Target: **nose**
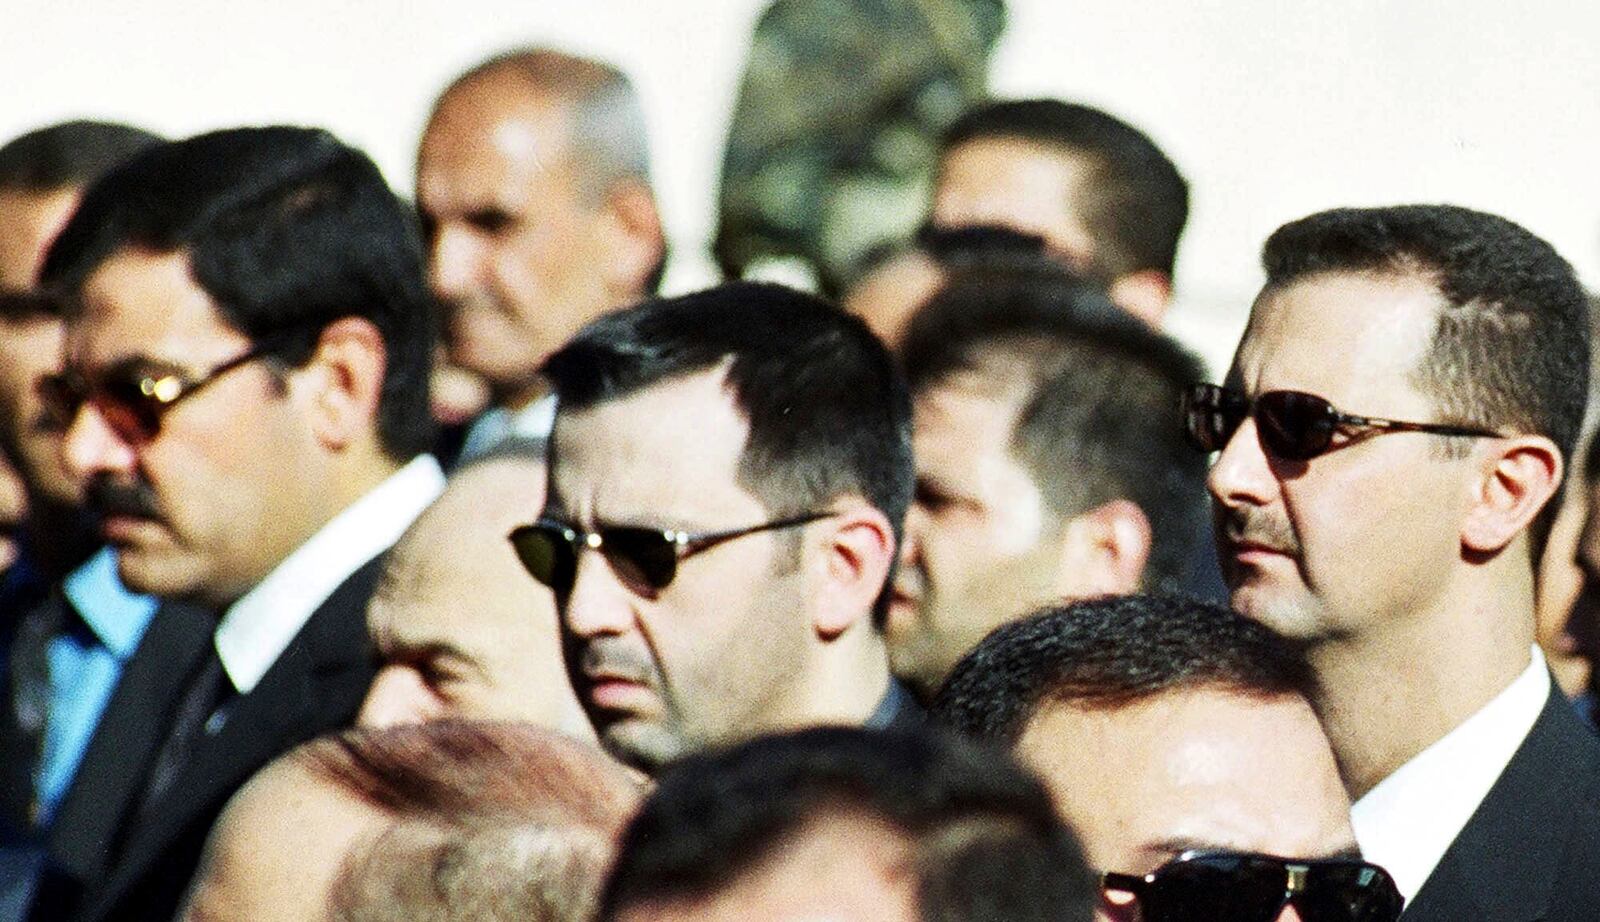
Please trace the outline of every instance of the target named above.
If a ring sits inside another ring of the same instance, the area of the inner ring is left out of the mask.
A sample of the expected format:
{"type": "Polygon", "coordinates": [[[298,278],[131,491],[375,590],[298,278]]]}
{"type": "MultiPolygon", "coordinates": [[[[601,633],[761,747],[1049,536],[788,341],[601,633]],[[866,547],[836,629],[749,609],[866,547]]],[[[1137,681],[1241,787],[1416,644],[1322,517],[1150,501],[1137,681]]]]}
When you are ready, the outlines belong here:
{"type": "Polygon", "coordinates": [[[920,552],[920,542],[919,535],[926,523],[926,515],[917,503],[913,502],[908,509],[906,514],[898,556],[898,566],[904,568],[914,565],[920,552]]]}
{"type": "Polygon", "coordinates": [[[379,728],[420,723],[442,716],[444,707],[415,667],[398,664],[388,664],[379,670],[357,715],[357,726],[379,728]]]}
{"type": "Polygon", "coordinates": [[[429,282],[435,293],[442,298],[453,299],[468,295],[476,288],[482,257],[483,248],[471,232],[453,223],[441,223],[434,238],[429,266],[429,282]]]}
{"type": "Polygon", "coordinates": [[[579,553],[575,568],[573,585],[565,598],[557,598],[564,628],[574,636],[586,639],[604,635],[619,635],[628,631],[634,623],[633,607],[637,598],[620,580],[599,552],[585,548],[579,553]]]}
{"type": "Polygon", "coordinates": [[[92,404],[84,404],[69,423],[61,444],[64,466],[70,475],[81,482],[85,482],[97,473],[130,473],[135,466],[136,458],[133,447],[121,438],[92,404]]]}
{"type": "Polygon", "coordinates": [[[1277,489],[1277,480],[1259,441],[1254,420],[1247,417],[1222,449],[1210,470],[1207,479],[1208,489],[1216,503],[1223,507],[1234,508],[1250,505],[1263,505],[1271,501],[1277,489]]]}

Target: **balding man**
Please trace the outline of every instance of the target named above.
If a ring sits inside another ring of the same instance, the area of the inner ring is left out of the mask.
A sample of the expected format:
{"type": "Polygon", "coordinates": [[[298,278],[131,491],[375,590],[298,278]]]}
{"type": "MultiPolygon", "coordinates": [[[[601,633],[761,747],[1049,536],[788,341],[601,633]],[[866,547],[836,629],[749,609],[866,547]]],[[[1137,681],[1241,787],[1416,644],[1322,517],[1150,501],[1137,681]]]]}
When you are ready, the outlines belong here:
{"type": "Polygon", "coordinates": [[[482,377],[490,387],[493,406],[470,427],[462,457],[475,456],[510,434],[546,438],[555,411],[537,371],[545,359],[591,318],[637,301],[655,289],[665,260],[665,241],[649,180],[646,135],[641,107],[626,76],[608,65],[548,49],[530,48],[506,52],[471,69],[448,87],[437,102],[420,145],[416,195],[430,246],[430,283],[447,310],[449,351],[452,362],[482,377]]]}

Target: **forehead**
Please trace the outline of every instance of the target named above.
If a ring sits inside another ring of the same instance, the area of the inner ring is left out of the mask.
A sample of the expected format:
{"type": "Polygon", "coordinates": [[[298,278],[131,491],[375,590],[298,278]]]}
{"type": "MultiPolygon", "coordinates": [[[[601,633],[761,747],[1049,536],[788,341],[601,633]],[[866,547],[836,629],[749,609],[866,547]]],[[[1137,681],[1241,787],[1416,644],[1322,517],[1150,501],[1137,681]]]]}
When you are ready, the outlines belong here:
{"type": "Polygon", "coordinates": [[[30,191],[0,188],[0,291],[24,291],[34,287],[37,274],[49,245],[68,219],[78,200],[78,188],[43,191],[30,191]]]}
{"type": "Polygon", "coordinates": [[[249,338],[225,324],[214,302],[192,277],[187,256],[180,252],[158,253],[136,249],[123,249],[112,254],[89,275],[81,290],[82,313],[70,323],[71,350],[79,362],[93,365],[108,364],[126,356],[147,356],[187,364],[216,357],[220,352],[249,338]]]}
{"type": "Polygon", "coordinates": [[[418,164],[418,198],[431,211],[466,210],[491,204],[524,206],[534,204],[531,199],[550,190],[531,188],[543,179],[556,178],[565,159],[570,131],[570,107],[564,101],[513,76],[501,73],[483,76],[450,91],[441,102],[423,137],[418,164]]]}
{"type": "Polygon", "coordinates": [[[603,522],[681,524],[721,522],[719,515],[760,511],[762,505],[738,484],[738,468],[750,426],[726,386],[723,367],[668,379],[623,397],[576,411],[558,410],[550,467],[550,499],[574,516],[603,522]]]}
{"type": "Polygon", "coordinates": [[[1310,707],[1297,698],[1254,699],[1217,689],[1167,693],[1123,708],[1090,711],[1059,704],[1046,706],[1029,722],[1018,745],[1018,755],[1045,778],[1067,818],[1078,828],[1094,862],[1104,869],[1146,871],[1172,855],[1162,845],[1177,842],[1295,856],[1320,856],[1338,851],[1350,845],[1349,802],[1340,783],[1329,745],[1310,707]]]}
{"type": "Polygon", "coordinates": [[[915,454],[919,469],[986,458],[1009,459],[1012,434],[1025,392],[1020,367],[1013,375],[1009,367],[955,373],[920,391],[914,399],[914,430],[915,454]]]}
{"type": "Polygon", "coordinates": [[[1233,377],[1250,393],[1279,389],[1310,391],[1338,403],[1342,397],[1358,397],[1368,402],[1348,408],[1356,412],[1378,413],[1371,400],[1390,401],[1417,397],[1411,379],[1428,350],[1439,313],[1440,295],[1428,280],[1407,274],[1319,273],[1281,287],[1265,289],[1256,302],[1234,363],[1233,377]]]}
{"type": "Polygon", "coordinates": [[[1041,235],[1070,252],[1086,252],[1092,240],[1074,212],[1074,195],[1092,169],[1088,160],[1064,149],[1019,138],[993,137],[972,139],[953,148],[940,159],[933,203],[934,218],[941,224],[998,224],[1041,235]]]}

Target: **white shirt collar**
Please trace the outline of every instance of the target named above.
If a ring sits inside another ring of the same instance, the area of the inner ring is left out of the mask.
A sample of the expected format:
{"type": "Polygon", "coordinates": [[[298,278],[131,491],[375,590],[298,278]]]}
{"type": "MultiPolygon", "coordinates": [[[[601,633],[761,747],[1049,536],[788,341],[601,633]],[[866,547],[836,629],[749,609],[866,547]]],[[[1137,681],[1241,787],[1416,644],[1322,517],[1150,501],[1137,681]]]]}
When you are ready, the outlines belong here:
{"type": "Polygon", "coordinates": [[[1546,660],[1536,645],[1528,668],[1488,704],[1379,783],[1352,807],[1352,824],[1364,858],[1388,870],[1408,903],[1414,898],[1509,763],[1537,721],[1550,693],[1551,683],[1546,660]]]}
{"type": "Polygon", "coordinates": [[[249,694],[318,607],[355,571],[390,546],[445,486],[440,466],[430,454],[417,457],[334,517],[225,612],[214,635],[216,650],[230,681],[240,693],[249,694]]]}
{"type": "Polygon", "coordinates": [[[462,447],[461,460],[465,461],[480,456],[508,438],[515,437],[532,440],[547,440],[553,429],[557,407],[556,397],[550,393],[517,411],[496,407],[485,411],[470,425],[462,447]]]}

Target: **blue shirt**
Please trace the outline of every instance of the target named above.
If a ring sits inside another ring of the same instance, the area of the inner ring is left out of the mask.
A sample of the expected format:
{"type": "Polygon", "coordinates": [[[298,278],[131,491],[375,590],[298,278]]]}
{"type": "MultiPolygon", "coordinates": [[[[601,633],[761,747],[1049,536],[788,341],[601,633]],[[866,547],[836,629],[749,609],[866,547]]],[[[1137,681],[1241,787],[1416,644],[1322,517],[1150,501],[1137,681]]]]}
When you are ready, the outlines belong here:
{"type": "Polygon", "coordinates": [[[35,771],[38,826],[46,828],[76,773],[90,739],[127,662],[136,649],[159,605],[155,599],[130,592],[117,577],[115,553],[106,547],[65,578],[64,593],[82,622],[74,621],[48,642],[49,706],[40,759],[35,771]]]}

